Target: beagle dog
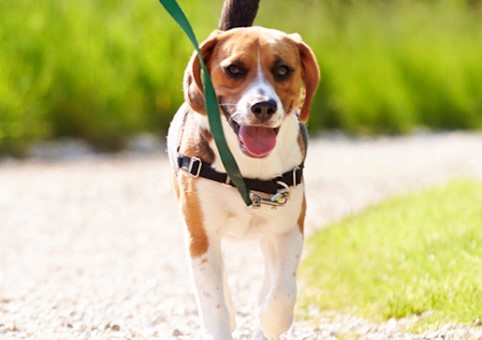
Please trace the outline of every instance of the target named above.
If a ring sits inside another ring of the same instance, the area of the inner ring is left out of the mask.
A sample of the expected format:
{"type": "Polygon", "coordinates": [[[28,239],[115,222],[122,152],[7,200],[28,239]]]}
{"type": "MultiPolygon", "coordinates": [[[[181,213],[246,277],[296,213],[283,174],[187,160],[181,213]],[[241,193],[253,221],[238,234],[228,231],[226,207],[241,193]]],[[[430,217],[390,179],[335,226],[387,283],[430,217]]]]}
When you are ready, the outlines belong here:
{"type": "Polygon", "coordinates": [[[196,54],[192,56],[185,72],[184,83],[185,102],[175,115],[168,133],[168,153],[175,174],[174,185],[186,231],[191,273],[196,290],[197,305],[205,332],[215,339],[232,339],[232,332],[235,328],[235,312],[227,288],[221,246],[222,239],[229,236],[240,239],[258,238],[265,261],[265,272],[258,300],[259,305],[257,334],[259,338],[275,339],[288,330],[293,321],[295,300],[297,295],[296,274],[302,250],[306,204],[302,171],[307,145],[305,124],[309,118],[310,105],[319,81],[319,69],[313,52],[297,34],[289,35],[277,30],[258,27],[238,27],[226,31],[216,30],[199,46],[211,76],[220,107],[223,129],[228,144],[247,186],[258,199],[258,207],[247,207],[227,176],[211,134],[205,110],[200,64],[196,54]]]}

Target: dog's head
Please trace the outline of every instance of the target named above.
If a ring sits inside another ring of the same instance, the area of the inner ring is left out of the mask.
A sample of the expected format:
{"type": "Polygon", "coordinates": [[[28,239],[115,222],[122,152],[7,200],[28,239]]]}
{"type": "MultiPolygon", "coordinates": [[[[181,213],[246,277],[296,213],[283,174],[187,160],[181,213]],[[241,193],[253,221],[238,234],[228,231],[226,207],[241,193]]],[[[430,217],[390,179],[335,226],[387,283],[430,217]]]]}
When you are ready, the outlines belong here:
{"type": "MultiPolygon", "coordinates": [[[[275,147],[277,132],[287,116],[298,114],[301,122],[308,121],[311,102],[319,81],[319,69],[312,51],[301,39],[298,35],[288,35],[280,31],[258,27],[248,27],[222,31],[215,31],[201,45],[201,51],[210,74],[222,110],[227,116],[245,154],[252,157],[265,157],[275,147]]],[[[193,110],[201,114],[205,114],[203,89],[201,77],[201,68],[197,55],[193,55],[186,70],[184,78],[184,91],[186,100],[193,110]]]]}

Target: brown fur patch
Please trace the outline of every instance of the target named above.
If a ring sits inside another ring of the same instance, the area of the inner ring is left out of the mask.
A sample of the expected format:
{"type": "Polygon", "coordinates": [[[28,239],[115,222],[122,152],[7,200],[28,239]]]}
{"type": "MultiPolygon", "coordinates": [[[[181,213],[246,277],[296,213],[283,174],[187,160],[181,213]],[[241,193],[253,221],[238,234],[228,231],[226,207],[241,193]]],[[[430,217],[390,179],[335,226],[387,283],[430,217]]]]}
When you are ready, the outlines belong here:
{"type": "Polygon", "coordinates": [[[180,172],[179,174],[180,196],[181,210],[187,226],[189,234],[189,249],[191,257],[197,257],[203,255],[208,250],[209,244],[203,223],[203,215],[195,183],[195,179],[191,177],[185,172],[180,172]]]}
{"type": "Polygon", "coordinates": [[[196,157],[200,158],[204,162],[209,163],[213,163],[215,157],[214,153],[210,147],[209,142],[212,138],[210,132],[206,130],[199,127],[194,115],[197,114],[193,112],[189,112],[185,122],[182,143],[181,141],[180,152],[184,155],[190,157],[196,157]]]}
{"type": "Polygon", "coordinates": [[[298,226],[301,233],[302,234],[304,235],[304,225],[306,210],[307,205],[306,204],[306,195],[304,194],[300,213],[298,219],[298,226]]]}
{"type": "MultiPolygon", "coordinates": [[[[181,210],[188,229],[189,237],[189,249],[191,257],[198,257],[204,254],[208,250],[209,244],[203,223],[203,214],[196,186],[197,179],[192,177],[181,169],[178,174],[174,187],[181,206],[181,210]]],[[[201,128],[198,124],[196,117],[197,113],[190,111],[187,114],[183,128],[181,145],[180,146],[180,153],[189,157],[199,157],[203,162],[210,163],[214,161],[214,154],[208,143],[212,138],[211,134],[206,130],[201,128]]]]}
{"type": "Polygon", "coordinates": [[[209,143],[213,138],[211,133],[209,133],[211,132],[205,129],[202,129],[201,132],[201,134],[205,140],[209,143]]]}

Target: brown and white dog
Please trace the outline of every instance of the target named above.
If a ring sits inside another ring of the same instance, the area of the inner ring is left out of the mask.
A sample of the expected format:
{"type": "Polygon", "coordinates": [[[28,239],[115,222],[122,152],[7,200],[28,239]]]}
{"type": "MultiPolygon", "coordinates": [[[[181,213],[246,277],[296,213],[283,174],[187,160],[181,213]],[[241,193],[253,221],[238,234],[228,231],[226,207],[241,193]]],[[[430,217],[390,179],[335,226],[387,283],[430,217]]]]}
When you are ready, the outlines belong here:
{"type": "Polygon", "coordinates": [[[303,124],[308,120],[311,102],[319,80],[319,69],[312,51],[297,34],[289,35],[276,30],[259,27],[235,27],[252,24],[259,0],[238,0],[245,7],[248,2],[256,9],[243,17],[236,0],[228,0],[223,15],[237,13],[236,22],[221,22],[221,30],[214,31],[201,45],[202,54],[208,68],[220,105],[223,127],[228,145],[249,188],[259,197],[268,199],[280,192],[289,192],[289,201],[276,209],[263,205],[258,209],[246,207],[235,187],[230,186],[216,146],[211,135],[205,110],[200,65],[196,55],[192,57],[185,72],[184,83],[185,102],[175,115],[168,134],[168,153],[175,172],[174,184],[187,232],[191,272],[196,290],[198,307],[205,332],[215,339],[232,339],[232,332],[235,328],[234,310],[226,285],[221,246],[224,237],[247,238],[258,237],[265,260],[265,277],[259,297],[259,327],[257,337],[275,339],[291,327],[297,291],[296,284],[296,273],[302,250],[306,203],[301,169],[306,155],[306,131],[303,124]]]}

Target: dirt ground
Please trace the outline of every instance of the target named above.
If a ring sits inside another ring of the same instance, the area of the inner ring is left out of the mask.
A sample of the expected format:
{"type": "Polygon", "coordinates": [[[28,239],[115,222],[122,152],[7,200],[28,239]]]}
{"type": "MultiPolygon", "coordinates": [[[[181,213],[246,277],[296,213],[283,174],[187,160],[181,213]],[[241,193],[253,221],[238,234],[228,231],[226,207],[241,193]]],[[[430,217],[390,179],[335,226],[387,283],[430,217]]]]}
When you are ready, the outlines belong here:
{"type": "MultiPolygon", "coordinates": [[[[0,339],[151,339],[196,339],[199,326],[186,263],[181,222],[171,186],[171,172],[163,151],[148,154],[90,155],[53,160],[0,161],[0,339]]],[[[305,174],[308,199],[307,232],[312,233],[328,223],[353,213],[388,196],[443,182],[455,177],[473,177],[482,179],[482,133],[442,133],[370,140],[334,136],[311,139],[305,174]]],[[[262,267],[255,243],[229,244],[226,250],[231,289],[238,312],[236,339],[248,339],[255,325],[255,297],[260,285],[262,267]]],[[[310,313],[317,316],[319,321],[309,323],[301,314],[286,339],[320,339],[357,336],[364,338],[418,338],[404,332],[411,320],[391,320],[380,326],[352,317],[323,312],[315,307],[310,313]]],[[[482,327],[466,327],[450,324],[417,337],[458,336],[468,338],[482,338],[482,327]]]]}

